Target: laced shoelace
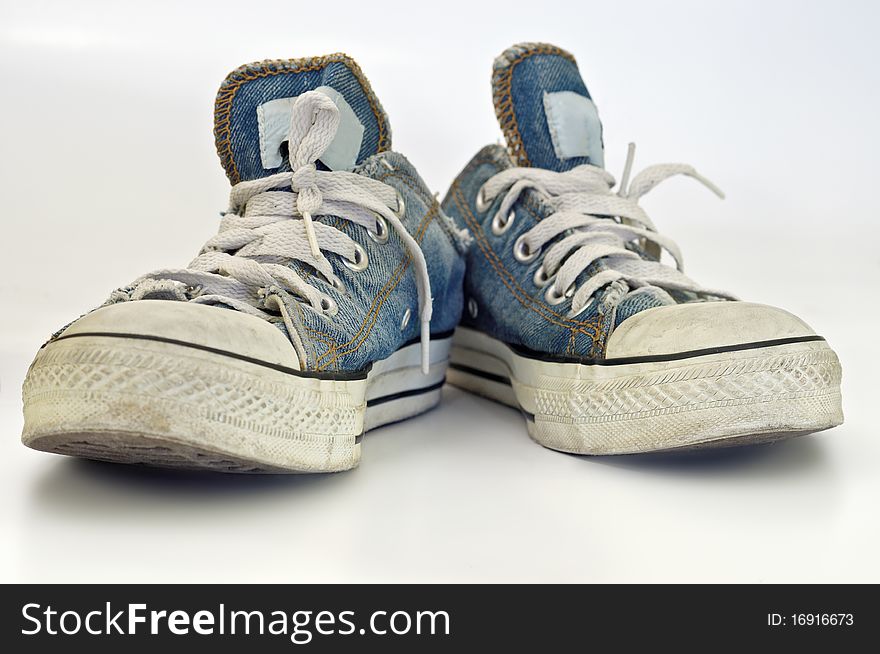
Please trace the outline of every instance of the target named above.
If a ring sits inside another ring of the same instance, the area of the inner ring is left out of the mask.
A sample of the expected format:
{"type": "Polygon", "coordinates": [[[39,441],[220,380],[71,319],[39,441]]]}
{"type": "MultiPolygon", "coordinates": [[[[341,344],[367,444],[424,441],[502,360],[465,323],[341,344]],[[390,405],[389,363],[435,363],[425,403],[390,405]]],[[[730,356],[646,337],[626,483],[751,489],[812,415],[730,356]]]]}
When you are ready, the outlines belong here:
{"type": "Polygon", "coordinates": [[[519,262],[528,263],[543,255],[543,261],[535,275],[535,284],[546,288],[545,297],[548,303],[556,305],[571,297],[570,319],[575,317],[591,305],[597,292],[616,281],[628,283],[631,292],[648,286],[691,292],[701,295],[734,300],[734,296],[726,292],[703,287],[684,275],[682,255],[673,240],[658,233],[653,223],[637,201],[662,181],[676,175],[684,175],[695,179],[723,199],[723,193],[710,181],[685,164],[659,164],[645,169],[628,182],[636,147],[630,144],[624,173],[617,192],[612,191],[616,184],[614,177],[602,168],[584,165],[562,172],[533,168],[510,168],[495,175],[481,187],[477,200],[477,209],[484,212],[500,194],[505,193],[492,221],[492,232],[498,236],[508,230],[514,219],[514,206],[526,189],[536,189],[554,211],[517,239],[514,245],[514,256],[519,262]],[[604,268],[578,286],[577,279],[590,265],[601,260],[604,268]],[[655,260],[645,259],[626,245],[638,240],[643,251],[652,255],[655,260]],[[676,268],[660,263],[661,250],[667,251],[675,261],[676,268]],[[544,251],[546,245],[561,236],[558,240],[544,251]]]}
{"type": "Polygon", "coordinates": [[[316,163],[334,138],[339,124],[339,110],[329,97],[315,90],[300,95],[293,106],[288,142],[291,171],[237,184],[231,190],[229,208],[223,215],[218,234],[208,240],[196,258],[186,268],[157,270],[138,279],[122,300],[144,297],[157,289],[174,292],[177,298],[203,304],[221,304],[269,320],[268,311],[277,310],[283,317],[291,339],[302,361],[305,356],[289,314],[293,301],[328,318],[339,312],[335,300],[298,274],[289,264],[293,261],[304,262],[342,293],[345,288],[325,253],[338,255],[346,266],[359,272],[369,265],[365,249],[340,230],[312,219],[318,215],[333,215],[366,228],[372,240],[382,243],[389,239],[388,225],[397,233],[412,260],[417,282],[421,327],[422,371],[428,373],[432,303],[427,264],[420,246],[403,225],[404,200],[392,186],[352,172],[317,170],[316,163]],[[277,190],[289,186],[292,192],[277,190]]]}

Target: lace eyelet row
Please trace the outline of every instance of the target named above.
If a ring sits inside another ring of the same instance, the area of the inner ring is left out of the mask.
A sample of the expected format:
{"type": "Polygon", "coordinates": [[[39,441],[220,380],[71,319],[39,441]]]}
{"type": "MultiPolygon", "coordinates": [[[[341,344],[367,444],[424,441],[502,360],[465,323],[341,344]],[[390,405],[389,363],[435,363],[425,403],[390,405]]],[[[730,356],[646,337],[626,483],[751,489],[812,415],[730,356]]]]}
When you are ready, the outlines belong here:
{"type": "MultiPolygon", "coordinates": [[[[374,242],[381,245],[387,243],[390,237],[390,232],[386,219],[379,214],[375,214],[376,222],[375,230],[367,229],[368,237],[374,242]]],[[[346,267],[355,272],[361,272],[369,266],[369,258],[365,249],[355,242],[355,255],[353,261],[343,257],[342,262],[346,267]]],[[[329,296],[325,295],[321,297],[320,311],[326,316],[332,317],[338,313],[338,304],[329,296]]],[[[396,191],[397,205],[395,213],[400,219],[404,218],[406,207],[405,201],[401,193],[396,191]]],[[[337,277],[330,282],[334,288],[341,293],[345,292],[345,287],[337,277]]]]}
{"type": "MultiPolygon", "coordinates": [[[[513,247],[513,256],[521,264],[529,264],[540,256],[542,249],[531,249],[526,239],[526,234],[522,234],[516,240],[513,247]]],[[[497,214],[493,218],[491,226],[494,235],[501,236],[509,229],[515,218],[515,211],[511,210],[504,220],[497,214]]],[[[573,285],[562,294],[557,293],[554,285],[550,285],[545,294],[545,298],[548,304],[556,305],[573,296],[575,290],[573,285]]],[[[533,277],[533,282],[537,288],[545,288],[555,279],[555,275],[548,275],[542,264],[536,271],[533,277]]],[[[477,211],[483,213],[489,209],[493,200],[486,197],[485,189],[483,185],[478,191],[475,203],[477,211]]]]}

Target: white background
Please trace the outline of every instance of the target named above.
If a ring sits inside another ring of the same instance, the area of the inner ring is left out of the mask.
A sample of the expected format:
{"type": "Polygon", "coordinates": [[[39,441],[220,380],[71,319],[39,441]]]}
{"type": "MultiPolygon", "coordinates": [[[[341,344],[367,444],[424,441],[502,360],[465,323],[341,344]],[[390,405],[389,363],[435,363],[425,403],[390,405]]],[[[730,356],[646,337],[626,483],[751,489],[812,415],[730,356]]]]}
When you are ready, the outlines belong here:
{"type": "Polygon", "coordinates": [[[880,4],[867,2],[421,2],[47,2],[2,0],[0,18],[0,213],[0,581],[880,581],[880,479],[877,474],[878,312],[878,150],[880,146],[877,30],[880,4]],[[213,150],[212,109],[215,90],[227,72],[245,62],[347,51],[362,65],[390,116],[395,144],[440,193],[479,147],[500,137],[492,109],[489,81],[492,59],[509,45],[524,40],[550,41],[574,52],[604,121],[608,168],[619,175],[628,140],[639,143],[636,167],[666,161],[690,162],[728,192],[724,203],[689,181],[673,181],[644,200],[657,225],[684,248],[690,275],[707,285],[728,288],[746,299],[780,305],[804,317],[836,348],[844,365],[844,427],[770,447],[721,452],[695,458],[579,458],[549,451],[530,441],[518,413],[447,387],[441,407],[425,416],[366,435],[362,467],[350,473],[308,477],[221,477],[154,472],[64,459],[21,447],[20,385],[34,352],[49,334],[146,270],[187,263],[216,228],[218,210],[225,208],[227,185],[213,150]]]}

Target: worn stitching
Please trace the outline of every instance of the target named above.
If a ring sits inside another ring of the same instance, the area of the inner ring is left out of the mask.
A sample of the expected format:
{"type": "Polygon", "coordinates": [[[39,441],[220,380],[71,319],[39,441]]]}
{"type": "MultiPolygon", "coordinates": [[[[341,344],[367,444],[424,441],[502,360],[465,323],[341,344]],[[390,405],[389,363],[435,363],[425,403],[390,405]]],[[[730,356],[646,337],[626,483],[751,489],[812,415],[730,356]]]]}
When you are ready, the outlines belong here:
{"type": "MultiPolygon", "coordinates": [[[[428,206],[428,210],[423,218],[423,222],[427,218],[430,213],[439,209],[439,205],[434,197],[426,194],[422,190],[408,175],[397,172],[389,172],[377,178],[380,182],[392,177],[398,179],[416,193],[421,200],[428,206]]],[[[373,310],[373,304],[371,308],[360,327],[358,331],[347,343],[338,344],[332,349],[336,350],[344,348],[351,344],[356,340],[363,330],[373,310]]],[[[373,300],[374,303],[385,290],[398,270],[396,268],[373,300]]],[[[330,354],[329,350],[317,358],[316,364],[330,354]]],[[[319,332],[328,338],[333,339],[333,335],[323,332],[319,332]]],[[[402,263],[407,260],[404,259],[400,262],[402,263]]]]}
{"type": "Polygon", "coordinates": [[[576,351],[576,330],[571,330],[569,341],[568,345],[565,352],[569,355],[573,355],[576,351]]]}
{"type": "Polygon", "coordinates": [[[514,67],[530,56],[540,54],[549,54],[561,56],[577,65],[574,56],[558,47],[547,44],[538,44],[522,53],[503,68],[497,69],[493,72],[493,102],[496,114],[505,136],[510,154],[520,166],[529,166],[530,164],[519,129],[514,110],[511,91],[512,78],[514,67]]]}
{"type": "MultiPolygon", "coordinates": [[[[357,351],[370,335],[378,319],[380,311],[385,302],[403,279],[406,271],[412,259],[408,252],[392,275],[377,295],[367,317],[354,337],[346,343],[339,346],[336,350],[341,350],[328,360],[321,363],[317,363],[329,354],[328,352],[321,356],[316,363],[316,369],[321,370],[325,369],[341,357],[357,351]],[[360,337],[359,342],[350,350],[342,350],[360,337]],[[367,323],[370,316],[372,316],[368,327],[367,323]]],[[[418,231],[414,238],[420,244],[428,228],[438,214],[439,205],[435,201],[423,218],[418,231]]]]}
{"type": "MultiPolygon", "coordinates": [[[[321,336],[329,337],[328,335],[313,329],[305,321],[305,312],[299,302],[295,302],[294,306],[297,310],[300,318],[299,325],[312,335],[317,340],[323,343],[327,346],[328,350],[332,350],[336,349],[336,344],[331,340],[328,341],[326,338],[321,338],[321,336]]],[[[314,354],[314,348],[312,347],[312,351],[314,354]]]]}
{"type": "MultiPolygon", "coordinates": [[[[408,254],[393,272],[373,300],[371,307],[358,331],[349,341],[340,344],[333,334],[316,329],[306,324],[304,320],[299,321],[303,328],[310,334],[326,345],[328,349],[316,358],[316,369],[325,369],[340,357],[355,351],[360,347],[369,335],[378,318],[378,311],[385,299],[376,306],[375,304],[393,281],[396,275],[401,276],[387,294],[391,293],[400,282],[410,260],[408,254]],[[354,342],[362,333],[375,310],[375,314],[367,332],[355,348],[348,351],[339,352],[354,342]],[[332,354],[334,355],[330,360],[319,363],[332,354]]],[[[427,228],[433,220],[440,206],[435,197],[425,193],[409,176],[396,171],[388,173],[377,178],[380,182],[391,177],[398,179],[413,191],[424,203],[428,205],[428,209],[420,224],[416,240],[420,242],[427,228]]],[[[340,227],[344,221],[337,218],[337,223],[340,227]]],[[[301,308],[297,305],[298,310],[302,312],[301,308]]]]}
{"type": "Polygon", "coordinates": [[[464,219],[470,228],[480,249],[501,280],[513,293],[515,298],[526,308],[532,311],[551,323],[566,329],[574,329],[590,337],[595,346],[600,336],[598,323],[594,321],[575,321],[555,312],[547,307],[539,304],[521,288],[514,278],[494,252],[486,239],[485,234],[475,217],[467,206],[463,203],[464,197],[457,180],[453,184],[452,195],[453,201],[460,210],[464,219]],[[592,328],[593,332],[586,330],[587,326],[592,328]]]}
{"type": "Polygon", "coordinates": [[[318,340],[327,346],[329,351],[330,348],[334,350],[339,346],[333,341],[332,335],[322,332],[311,327],[307,324],[304,321],[305,314],[303,309],[300,305],[300,303],[296,303],[296,307],[300,313],[302,326],[318,340]]]}
{"type": "MultiPolygon", "coordinates": [[[[472,173],[474,169],[484,164],[492,164],[498,173],[501,169],[494,159],[486,157],[479,157],[472,160],[457,178],[456,182],[472,173]]],[[[532,216],[535,222],[539,222],[543,219],[532,206],[538,203],[532,198],[524,196],[519,205],[532,216]]],[[[447,198],[444,198],[444,205],[449,195],[447,192],[447,198]]]]}
{"type": "MultiPolygon", "coordinates": [[[[338,346],[332,335],[315,329],[305,323],[305,312],[298,301],[294,304],[300,316],[300,325],[311,335],[317,340],[327,346],[328,351],[336,350],[338,346]]],[[[314,275],[307,267],[297,264],[298,271],[302,276],[314,277],[314,275]]],[[[331,226],[341,230],[344,222],[341,218],[337,217],[331,226]]]]}
{"type": "Polygon", "coordinates": [[[390,150],[390,140],[383,111],[368,81],[355,61],[342,52],[329,55],[304,59],[270,60],[244,65],[229,74],[219,89],[215,102],[215,147],[230,180],[234,185],[240,181],[240,175],[234,160],[230,135],[232,102],[239,88],[246,82],[266,77],[282,74],[294,74],[319,70],[333,63],[342,63],[354,74],[366,96],[378,124],[378,152],[390,150]]]}

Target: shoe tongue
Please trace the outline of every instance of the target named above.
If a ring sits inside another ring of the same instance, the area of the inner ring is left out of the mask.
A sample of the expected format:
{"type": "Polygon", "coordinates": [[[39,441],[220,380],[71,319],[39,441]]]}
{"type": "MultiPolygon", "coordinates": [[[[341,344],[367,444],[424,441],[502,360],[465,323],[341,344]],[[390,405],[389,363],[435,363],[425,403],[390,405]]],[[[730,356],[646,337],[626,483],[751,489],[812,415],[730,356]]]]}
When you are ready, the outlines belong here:
{"type": "Polygon", "coordinates": [[[493,68],[493,95],[496,113],[516,165],[564,171],[583,164],[603,166],[604,158],[601,123],[595,106],[579,72],[574,56],[550,44],[524,43],[509,48],[495,60],[493,68]]]}
{"type": "Polygon", "coordinates": [[[215,139],[218,155],[231,183],[259,178],[290,169],[286,144],[292,107],[296,97],[308,91],[318,90],[328,95],[340,109],[340,124],[333,142],[319,161],[330,170],[350,170],[373,154],[390,149],[391,135],[387,117],[379,101],[357,64],[345,54],[334,54],[315,58],[265,61],[243,66],[230,73],[219,88],[215,104],[215,139]]]}

